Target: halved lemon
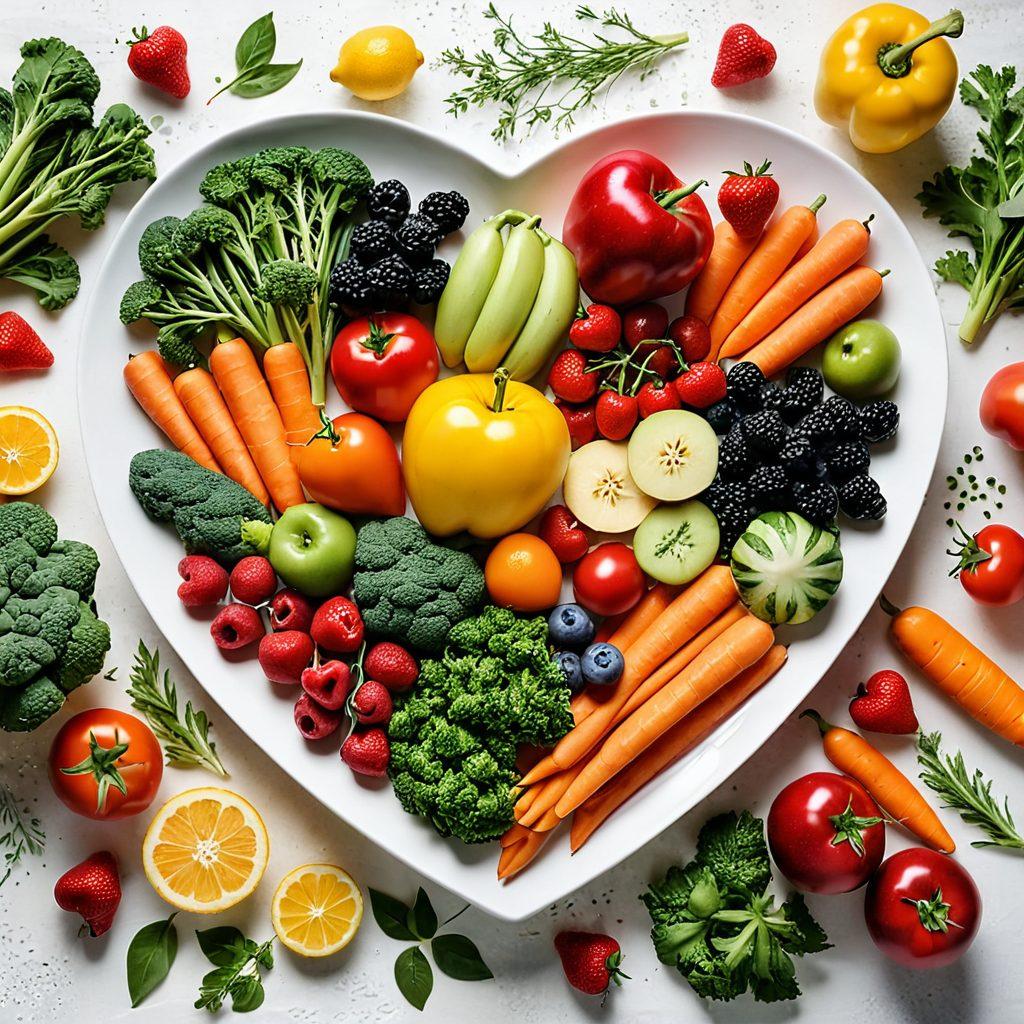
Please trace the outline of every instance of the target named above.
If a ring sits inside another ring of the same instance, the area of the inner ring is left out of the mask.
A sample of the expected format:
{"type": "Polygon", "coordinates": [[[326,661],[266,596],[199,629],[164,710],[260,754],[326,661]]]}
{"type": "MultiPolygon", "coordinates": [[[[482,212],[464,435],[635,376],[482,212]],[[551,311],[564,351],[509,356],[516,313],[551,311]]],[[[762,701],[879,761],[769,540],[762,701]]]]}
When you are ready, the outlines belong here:
{"type": "Polygon", "coordinates": [[[260,882],[268,862],[269,842],[265,826],[259,814],[249,802],[237,794],[221,788],[205,787],[186,791],[169,799],[158,812],[147,830],[142,849],[144,871],[150,883],[162,898],[181,910],[206,914],[220,912],[238,903],[252,893],[260,882]]]}
{"type": "Polygon", "coordinates": [[[57,466],[59,455],[58,439],[54,428],[44,416],[32,408],[21,406],[0,406],[0,493],[8,495],[25,495],[37,489],[47,481],[57,466]]]}
{"type": "Polygon", "coordinates": [[[359,887],[341,867],[327,864],[307,864],[294,869],[279,884],[272,902],[272,920],[275,931],[283,945],[305,957],[324,957],[342,950],[356,934],[362,920],[363,903],[359,887]]]}

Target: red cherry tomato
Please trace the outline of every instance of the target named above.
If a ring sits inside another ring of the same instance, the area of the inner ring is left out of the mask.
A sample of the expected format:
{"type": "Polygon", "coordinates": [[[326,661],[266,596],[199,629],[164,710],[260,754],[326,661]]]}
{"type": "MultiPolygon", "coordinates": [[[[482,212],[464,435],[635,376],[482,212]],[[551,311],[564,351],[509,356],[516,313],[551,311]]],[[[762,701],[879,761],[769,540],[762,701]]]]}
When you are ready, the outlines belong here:
{"type": "Polygon", "coordinates": [[[971,537],[960,527],[964,539],[956,541],[957,549],[949,551],[960,560],[956,571],[964,589],[978,603],[995,606],[1011,605],[1024,598],[1024,537],[1010,527],[993,523],[971,537]]]}
{"type": "Polygon", "coordinates": [[[1017,450],[1024,450],[1024,362],[1018,362],[1007,366],[996,372],[985,387],[980,404],[980,416],[982,424],[989,433],[1001,439],[1017,450]]]}
{"type": "Polygon", "coordinates": [[[338,333],[331,351],[331,372],[340,395],[351,408],[387,422],[403,422],[419,394],[437,379],[439,364],[436,343],[430,331],[415,317],[399,313],[382,313],[352,320],[338,333]]]}
{"type": "Polygon", "coordinates": [[[868,884],[865,901],[865,918],[872,939],[884,954],[903,966],[922,969],[948,966],[962,956],[976,936],[981,916],[981,899],[977,886],[960,864],[948,856],[925,848],[917,847],[901,851],[886,860],[868,884]]]}
{"type": "Polygon", "coordinates": [[[645,577],[632,551],[626,544],[612,542],[599,545],[583,557],[573,571],[573,588],[576,601],[592,612],[602,616],[617,615],[629,610],[640,600],[645,590],[645,577]]]}
{"type": "Polygon", "coordinates": [[[884,825],[880,810],[864,788],[856,780],[834,773],[815,771],[787,785],[774,800],[767,819],[767,838],[772,855],[781,872],[801,891],[823,894],[847,893],[865,884],[882,861],[885,847],[884,825]]]}
{"type": "Polygon", "coordinates": [[[66,722],[55,736],[50,749],[48,764],[50,782],[56,794],[72,811],[92,819],[119,819],[140,813],[152,803],[162,779],[163,757],[160,745],[150,727],[136,716],[115,709],[95,708],[77,714],[66,722]]]}

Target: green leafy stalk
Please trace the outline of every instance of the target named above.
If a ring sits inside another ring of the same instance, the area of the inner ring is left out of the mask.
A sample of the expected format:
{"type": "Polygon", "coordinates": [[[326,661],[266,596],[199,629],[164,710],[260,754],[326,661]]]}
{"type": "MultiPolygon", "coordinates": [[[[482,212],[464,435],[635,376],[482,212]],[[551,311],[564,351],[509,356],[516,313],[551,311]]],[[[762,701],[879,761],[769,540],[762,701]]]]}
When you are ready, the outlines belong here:
{"type": "Polygon", "coordinates": [[[30,815],[7,784],[0,784],[0,825],[6,829],[0,836],[0,848],[3,852],[3,862],[4,872],[0,880],[0,887],[4,884],[25,855],[42,856],[46,838],[39,819],[30,815]]]}
{"type": "Polygon", "coordinates": [[[215,967],[203,977],[198,997],[194,1004],[196,1009],[206,1009],[213,1013],[220,1009],[226,999],[230,999],[233,1012],[250,1012],[262,1005],[264,998],[262,971],[272,969],[274,965],[272,950],[274,938],[259,944],[243,935],[238,929],[231,926],[222,926],[196,932],[197,939],[204,954],[215,967]]]}

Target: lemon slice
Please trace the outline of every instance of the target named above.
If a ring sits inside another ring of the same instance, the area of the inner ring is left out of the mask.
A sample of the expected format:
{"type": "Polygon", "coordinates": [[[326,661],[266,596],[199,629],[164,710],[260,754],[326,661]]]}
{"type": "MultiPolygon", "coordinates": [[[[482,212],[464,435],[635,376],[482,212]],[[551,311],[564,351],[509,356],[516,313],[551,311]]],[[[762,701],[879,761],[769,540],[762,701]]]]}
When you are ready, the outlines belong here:
{"type": "Polygon", "coordinates": [[[269,856],[269,842],[265,825],[256,809],[238,794],[217,787],[205,787],[186,791],[169,799],[158,812],[147,830],[142,849],[144,871],[150,883],[162,898],[181,910],[204,914],[220,912],[238,903],[252,893],[262,878],[269,856]]]}
{"type": "Polygon", "coordinates": [[[324,957],[342,950],[358,931],[362,919],[363,903],[359,887],[341,867],[325,864],[307,864],[294,869],[281,881],[274,895],[271,912],[274,929],[282,944],[304,957],[324,957]]]}
{"type": "Polygon", "coordinates": [[[58,463],[59,447],[56,433],[49,421],[36,410],[21,406],[0,406],[0,493],[8,495],[25,495],[42,486],[53,473],[58,463]]]}

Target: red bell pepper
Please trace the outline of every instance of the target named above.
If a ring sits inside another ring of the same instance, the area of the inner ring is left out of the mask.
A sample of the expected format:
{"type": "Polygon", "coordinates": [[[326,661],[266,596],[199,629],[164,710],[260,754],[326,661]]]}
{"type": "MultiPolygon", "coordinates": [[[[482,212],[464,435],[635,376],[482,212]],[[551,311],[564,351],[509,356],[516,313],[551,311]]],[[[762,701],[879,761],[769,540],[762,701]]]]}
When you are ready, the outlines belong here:
{"type": "Polygon", "coordinates": [[[563,241],[575,256],[583,290],[597,302],[626,306],[674,294],[691,282],[703,268],[712,247],[713,229],[708,210],[695,192],[704,180],[685,187],[663,162],[643,151],[626,150],[604,157],[584,175],[569,206],[563,228],[563,241]]]}

